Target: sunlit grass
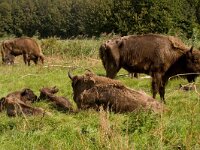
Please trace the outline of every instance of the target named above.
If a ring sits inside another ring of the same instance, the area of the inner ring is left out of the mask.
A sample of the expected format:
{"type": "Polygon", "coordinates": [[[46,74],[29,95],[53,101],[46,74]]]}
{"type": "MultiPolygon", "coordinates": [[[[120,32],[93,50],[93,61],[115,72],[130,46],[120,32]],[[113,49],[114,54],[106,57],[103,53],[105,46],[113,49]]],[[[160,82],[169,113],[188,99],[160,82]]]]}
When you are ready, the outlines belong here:
{"type": "MultiPolygon", "coordinates": [[[[197,91],[189,91],[187,92],[179,90],[179,84],[187,84],[187,81],[181,78],[177,78],[169,81],[166,87],[166,106],[168,111],[162,114],[155,114],[151,112],[143,112],[120,114],[116,114],[103,111],[97,112],[93,110],[83,111],[76,113],[63,113],[59,112],[46,102],[40,102],[33,105],[39,106],[44,108],[52,114],[51,116],[37,117],[27,117],[26,119],[22,117],[8,118],[5,112],[0,113],[1,120],[0,123],[0,149],[7,149],[11,150],[22,149],[71,149],[75,150],[86,149],[92,149],[96,150],[101,149],[116,149],[120,150],[125,149],[136,149],[147,150],[164,149],[168,150],[175,149],[187,149],[196,150],[200,149],[200,107],[198,91],[200,92],[199,87],[199,78],[196,79],[197,91]]],[[[56,86],[60,89],[57,95],[64,96],[70,99],[76,109],[76,105],[73,101],[71,82],[66,73],[72,68],[78,68],[73,71],[73,75],[80,75],[84,73],[86,69],[90,69],[97,74],[101,75],[105,75],[105,71],[98,57],[98,49],[95,49],[95,52],[91,52],[92,55],[84,55],[76,57],[68,56],[65,54],[61,54],[54,56],[46,55],[45,64],[36,66],[32,64],[30,67],[24,65],[21,57],[18,57],[14,66],[8,66],[0,65],[0,97],[6,96],[10,92],[23,89],[24,87],[31,88],[39,96],[39,89],[46,86],[56,86]]],[[[139,79],[134,78],[132,79],[127,76],[127,71],[122,69],[118,74],[117,79],[127,86],[134,89],[145,91],[147,94],[151,94],[150,86],[151,78],[141,78],[147,75],[141,74],[139,79]]],[[[95,46],[99,45],[100,41],[93,41],[95,46]]],[[[159,101],[159,94],[156,99],[159,101]]]]}

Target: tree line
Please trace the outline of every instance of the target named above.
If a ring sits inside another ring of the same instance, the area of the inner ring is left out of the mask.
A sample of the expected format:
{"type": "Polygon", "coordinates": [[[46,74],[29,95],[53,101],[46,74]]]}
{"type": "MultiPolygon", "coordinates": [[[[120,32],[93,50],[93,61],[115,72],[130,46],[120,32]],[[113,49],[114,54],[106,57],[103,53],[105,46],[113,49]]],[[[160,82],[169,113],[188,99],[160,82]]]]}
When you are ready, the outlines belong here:
{"type": "Polygon", "coordinates": [[[64,38],[75,37],[79,35],[89,36],[88,37],[101,35],[103,33],[114,33],[123,35],[132,34],[157,33],[170,34],[182,34],[189,38],[195,34],[194,32],[200,32],[200,0],[0,0],[0,36],[10,35],[21,36],[32,36],[36,35],[42,38],[55,36],[57,37],[64,38]]]}

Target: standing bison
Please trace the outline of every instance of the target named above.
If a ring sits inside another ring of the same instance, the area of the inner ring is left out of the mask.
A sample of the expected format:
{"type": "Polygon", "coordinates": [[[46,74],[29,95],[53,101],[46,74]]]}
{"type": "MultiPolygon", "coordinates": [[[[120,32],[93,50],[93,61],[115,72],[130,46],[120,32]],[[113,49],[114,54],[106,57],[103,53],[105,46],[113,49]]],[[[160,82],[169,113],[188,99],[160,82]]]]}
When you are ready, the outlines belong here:
{"type": "Polygon", "coordinates": [[[17,38],[9,40],[6,40],[2,42],[2,50],[1,48],[2,59],[3,63],[9,64],[13,64],[14,62],[14,58],[19,55],[23,55],[23,57],[24,63],[29,65],[30,67],[30,63],[31,59],[36,65],[38,63],[38,59],[40,59],[43,64],[44,60],[44,56],[42,53],[41,48],[35,40],[27,37],[23,37],[21,38],[17,38]]]}
{"type": "Polygon", "coordinates": [[[155,112],[162,112],[163,110],[163,105],[159,102],[146,94],[144,92],[140,92],[126,87],[116,80],[115,80],[100,76],[98,76],[90,72],[80,76],[72,76],[70,72],[67,74],[72,81],[73,95],[74,93],[73,98],[77,105],[79,109],[89,109],[87,108],[99,109],[100,106],[103,106],[103,108],[117,113],[130,112],[135,111],[141,109],[147,110],[149,109],[154,111],[155,112]]]}
{"type": "MultiPolygon", "coordinates": [[[[157,97],[156,96],[157,92],[159,92],[161,99],[165,102],[164,98],[165,90],[165,86],[169,78],[174,75],[182,73],[195,73],[200,72],[200,52],[197,50],[193,50],[193,46],[190,50],[181,40],[175,37],[171,36],[167,36],[155,34],[148,34],[146,35],[140,35],[136,36],[132,35],[114,39],[109,40],[104,43],[100,46],[99,53],[101,59],[104,67],[106,71],[106,77],[114,78],[119,70],[123,68],[130,72],[133,72],[149,74],[152,78],[152,88],[153,98],[157,97]]],[[[193,81],[197,75],[191,75],[187,77],[189,82],[193,81]]]]}

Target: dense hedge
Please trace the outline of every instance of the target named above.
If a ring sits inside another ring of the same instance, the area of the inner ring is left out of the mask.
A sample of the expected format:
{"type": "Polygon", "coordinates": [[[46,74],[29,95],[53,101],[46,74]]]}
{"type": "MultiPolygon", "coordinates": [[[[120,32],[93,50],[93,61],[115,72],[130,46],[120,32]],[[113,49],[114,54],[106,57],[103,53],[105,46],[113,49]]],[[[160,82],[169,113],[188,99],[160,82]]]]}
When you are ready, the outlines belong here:
{"type": "Polygon", "coordinates": [[[194,35],[194,31],[200,31],[200,0],[0,0],[0,36],[9,35],[21,36],[24,35],[31,36],[36,35],[40,37],[46,37],[53,36],[65,38],[81,35],[88,36],[98,36],[102,33],[110,33],[112,32],[124,35],[128,34],[155,33],[183,34],[187,37],[191,37],[194,35]]]}

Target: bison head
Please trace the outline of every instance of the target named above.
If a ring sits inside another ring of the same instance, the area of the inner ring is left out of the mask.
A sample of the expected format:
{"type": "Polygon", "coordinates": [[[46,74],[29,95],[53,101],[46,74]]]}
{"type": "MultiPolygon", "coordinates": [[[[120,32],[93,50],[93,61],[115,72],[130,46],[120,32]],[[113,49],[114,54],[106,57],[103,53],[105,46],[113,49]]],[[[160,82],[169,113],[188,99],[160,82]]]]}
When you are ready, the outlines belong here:
{"type": "Polygon", "coordinates": [[[119,70],[120,70],[121,66],[120,65],[120,50],[123,45],[123,40],[120,38],[116,39],[114,39],[106,41],[105,43],[101,45],[99,51],[99,55],[102,61],[104,67],[106,71],[106,76],[110,78],[114,78],[119,70]]]}
{"type": "Polygon", "coordinates": [[[35,102],[37,99],[37,97],[31,89],[26,88],[24,89],[23,89],[21,93],[21,98],[22,96],[23,101],[28,101],[35,102]]]}
{"type": "Polygon", "coordinates": [[[200,73],[200,51],[198,50],[193,50],[193,45],[190,50],[186,53],[186,63],[188,71],[192,72],[193,73],[200,73]]]}
{"type": "Polygon", "coordinates": [[[12,54],[8,54],[4,56],[2,56],[2,60],[3,64],[7,64],[10,65],[14,64],[14,62],[15,56],[11,55],[12,54]]]}
{"type": "Polygon", "coordinates": [[[47,87],[45,88],[40,89],[40,95],[38,99],[39,100],[43,99],[47,99],[48,95],[50,94],[54,94],[58,92],[59,91],[58,87],[57,89],[55,85],[54,87],[50,88],[47,87]]]}
{"type": "Polygon", "coordinates": [[[14,60],[15,56],[11,54],[13,47],[14,44],[12,40],[6,40],[8,41],[4,41],[2,44],[1,55],[2,53],[2,60],[3,64],[14,64],[14,60]]]}
{"type": "Polygon", "coordinates": [[[78,99],[79,99],[78,96],[80,96],[83,91],[86,90],[90,89],[91,88],[95,85],[95,81],[93,77],[94,74],[90,72],[91,73],[86,73],[85,75],[79,76],[72,76],[70,72],[68,72],[68,77],[72,80],[73,96],[74,94],[73,98],[76,103],[79,104],[78,99]]]}

